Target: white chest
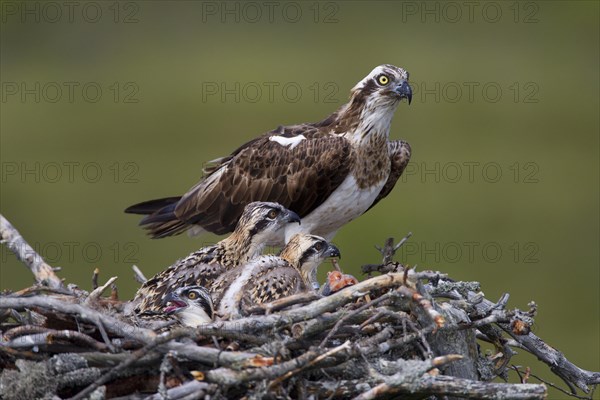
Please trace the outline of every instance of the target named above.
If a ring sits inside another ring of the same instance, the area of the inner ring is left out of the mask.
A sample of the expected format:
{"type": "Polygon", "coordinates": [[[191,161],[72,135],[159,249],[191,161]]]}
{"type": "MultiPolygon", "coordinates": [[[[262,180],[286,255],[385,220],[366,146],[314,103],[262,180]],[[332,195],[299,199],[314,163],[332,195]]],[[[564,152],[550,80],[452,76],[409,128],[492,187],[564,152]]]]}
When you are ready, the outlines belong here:
{"type": "Polygon", "coordinates": [[[385,184],[386,179],[381,180],[378,184],[369,187],[365,189],[359,189],[355,179],[352,175],[349,175],[327,200],[309,214],[303,218],[300,225],[291,224],[286,227],[285,238],[286,244],[294,234],[301,232],[321,236],[327,240],[331,240],[337,230],[347,223],[361,215],[371,206],[385,184]]]}
{"type": "Polygon", "coordinates": [[[238,318],[241,316],[239,308],[247,286],[253,277],[258,274],[260,270],[277,262],[277,257],[270,255],[264,255],[256,258],[230,272],[232,280],[229,284],[222,296],[217,309],[217,313],[222,316],[226,316],[230,318],[238,318]]]}

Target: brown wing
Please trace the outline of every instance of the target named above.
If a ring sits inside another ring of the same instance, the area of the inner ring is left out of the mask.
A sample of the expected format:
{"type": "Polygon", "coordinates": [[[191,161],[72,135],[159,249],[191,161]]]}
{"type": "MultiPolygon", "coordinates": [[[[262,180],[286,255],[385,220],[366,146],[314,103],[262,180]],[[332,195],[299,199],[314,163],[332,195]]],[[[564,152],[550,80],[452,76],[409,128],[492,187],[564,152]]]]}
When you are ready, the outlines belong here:
{"type": "Polygon", "coordinates": [[[411,147],[407,142],[400,140],[388,142],[388,147],[391,163],[391,169],[390,174],[384,186],[376,199],[367,211],[376,205],[379,201],[387,196],[392,190],[405,169],[411,157],[411,147]]]}
{"type": "Polygon", "coordinates": [[[134,304],[139,303],[135,308],[135,313],[138,314],[151,311],[160,311],[163,306],[163,300],[168,293],[179,287],[194,285],[207,286],[221,274],[225,271],[225,267],[218,263],[212,261],[215,247],[211,246],[197,251],[178,261],[166,269],[160,272],[144,283],[137,292],[133,300],[134,304]]]}
{"type": "Polygon", "coordinates": [[[347,140],[338,136],[327,134],[312,125],[301,125],[283,128],[282,127],[242,146],[231,155],[220,160],[218,166],[212,165],[209,169],[210,174],[184,195],[175,208],[175,214],[179,220],[187,224],[199,224],[206,230],[222,235],[233,230],[246,204],[255,201],[268,201],[277,202],[294,211],[303,217],[319,206],[339,186],[346,176],[350,168],[351,147],[347,140]],[[272,136],[279,136],[289,140],[300,136],[306,137],[293,146],[286,146],[268,139],[272,136]]]}

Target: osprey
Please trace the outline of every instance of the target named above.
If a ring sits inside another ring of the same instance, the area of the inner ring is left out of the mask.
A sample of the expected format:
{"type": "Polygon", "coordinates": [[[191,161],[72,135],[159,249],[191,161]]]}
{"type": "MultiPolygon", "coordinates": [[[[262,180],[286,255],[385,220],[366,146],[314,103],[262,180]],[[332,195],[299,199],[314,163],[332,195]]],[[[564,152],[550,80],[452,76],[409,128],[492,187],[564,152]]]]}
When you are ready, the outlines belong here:
{"type": "MultiPolygon", "coordinates": [[[[407,142],[388,140],[392,117],[402,98],[412,101],[412,90],[408,83],[409,74],[402,68],[386,64],[377,67],[351,90],[349,102],[320,122],[279,127],[242,145],[228,156],[213,160],[204,170],[204,177],[183,196],[148,201],[131,206],[124,212],[145,215],[140,224],[145,227],[154,239],[178,234],[191,228],[195,234],[207,231],[221,235],[232,231],[245,205],[253,201],[266,201],[277,202],[299,214],[302,219],[302,226],[286,227],[285,243],[297,232],[312,233],[331,240],[340,227],[364,213],[389,194],[408,163],[411,151],[407,142]]],[[[282,245],[283,241],[268,244],[282,245]]]]}
{"type": "Polygon", "coordinates": [[[230,236],[211,246],[205,247],[176,262],[144,283],[137,292],[132,303],[136,315],[160,310],[168,293],[177,288],[191,285],[208,286],[222,273],[241,264],[245,263],[259,255],[267,242],[280,240],[283,235],[285,226],[293,222],[299,223],[300,219],[297,214],[276,203],[262,202],[254,202],[247,205],[234,231],[230,236]]]}
{"type": "Polygon", "coordinates": [[[176,289],[168,293],[164,300],[164,307],[162,312],[177,319],[182,325],[190,327],[198,327],[199,325],[212,322],[214,315],[213,303],[210,294],[206,288],[199,286],[184,286],[176,289]]]}
{"type": "Polygon", "coordinates": [[[219,277],[209,288],[213,300],[217,306],[217,314],[225,318],[238,318],[242,316],[244,307],[266,303],[298,293],[314,289],[316,281],[316,270],[323,260],[329,257],[341,257],[338,249],[323,238],[315,235],[295,234],[281,252],[280,256],[266,255],[256,258],[247,263],[229,271],[219,277]]]}

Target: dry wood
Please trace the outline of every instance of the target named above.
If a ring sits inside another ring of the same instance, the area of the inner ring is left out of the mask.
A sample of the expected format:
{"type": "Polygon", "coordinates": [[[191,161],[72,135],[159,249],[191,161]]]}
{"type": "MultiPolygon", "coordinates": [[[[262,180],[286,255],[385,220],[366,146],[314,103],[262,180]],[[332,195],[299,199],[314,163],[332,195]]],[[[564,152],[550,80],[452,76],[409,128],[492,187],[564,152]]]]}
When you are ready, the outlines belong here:
{"type": "Polygon", "coordinates": [[[42,258],[23,238],[19,233],[5,217],[0,214],[0,235],[2,243],[6,245],[8,249],[14,253],[20,261],[31,270],[37,282],[42,285],[46,285],[52,288],[63,288],[63,283],[54,272],[53,268],[46,263],[42,258]]]}
{"type": "MultiPolygon", "coordinates": [[[[495,303],[484,298],[477,282],[454,282],[438,271],[414,271],[392,261],[393,255],[406,239],[395,245],[390,238],[380,250],[385,263],[364,268],[367,273],[382,273],[324,298],[311,292],[247,310],[252,315],[232,321],[217,321],[194,329],[177,327],[162,333],[138,325],[138,320],[122,314],[125,305],[119,302],[114,277],[98,286],[98,272],[93,275],[93,291],[88,293],[73,286],[65,288],[50,266],[19,252],[25,242],[14,228],[2,219],[2,237],[32,271],[40,285],[0,297],[0,377],[0,398],[10,400],[28,398],[63,399],[108,398],[127,399],[280,398],[345,398],[368,399],[398,397],[407,398],[542,399],[547,397],[546,385],[526,383],[532,373],[529,369],[524,373],[508,368],[515,346],[535,354],[566,382],[569,389],[590,393],[590,387],[599,383],[600,373],[580,369],[529,331],[537,309],[533,305],[527,311],[507,310],[508,294],[495,303]],[[488,381],[511,371],[522,379],[522,384],[493,383],[488,381]],[[476,339],[493,343],[498,352],[489,357],[479,353],[476,339]],[[110,297],[102,297],[110,286],[110,297]]],[[[138,269],[134,269],[138,282],[146,279],[138,269]]]]}

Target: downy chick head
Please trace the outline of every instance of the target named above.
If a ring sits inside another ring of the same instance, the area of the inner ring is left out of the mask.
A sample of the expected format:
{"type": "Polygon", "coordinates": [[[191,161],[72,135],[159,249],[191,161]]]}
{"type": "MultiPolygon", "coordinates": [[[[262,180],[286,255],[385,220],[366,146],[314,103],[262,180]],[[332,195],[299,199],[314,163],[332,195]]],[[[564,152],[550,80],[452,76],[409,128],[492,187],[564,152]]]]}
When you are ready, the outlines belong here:
{"type": "Polygon", "coordinates": [[[212,299],[207,289],[200,286],[184,286],[176,289],[168,293],[163,302],[164,305],[163,312],[176,318],[185,326],[192,327],[197,327],[202,324],[211,323],[214,317],[214,311],[212,299]]]}

